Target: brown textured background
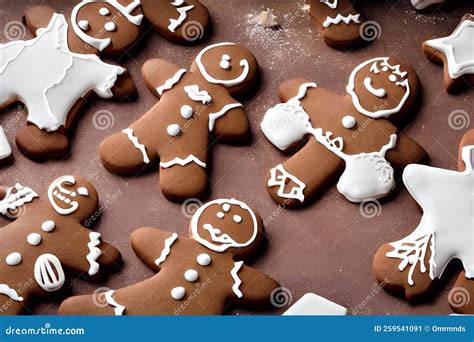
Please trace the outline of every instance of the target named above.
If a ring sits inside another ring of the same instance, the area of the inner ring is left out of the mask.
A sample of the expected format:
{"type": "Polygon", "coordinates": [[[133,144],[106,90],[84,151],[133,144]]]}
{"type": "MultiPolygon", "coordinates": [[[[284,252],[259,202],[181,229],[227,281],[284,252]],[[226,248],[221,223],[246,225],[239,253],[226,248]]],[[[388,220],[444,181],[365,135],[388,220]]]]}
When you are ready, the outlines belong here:
{"type": "MultiPolygon", "coordinates": [[[[304,8],[304,1],[208,0],[202,1],[211,11],[214,33],[210,40],[192,48],[171,44],[152,31],[145,40],[143,48],[123,63],[134,77],[139,89],[138,102],[121,105],[101,100],[95,101],[79,122],[72,146],[74,153],[66,160],[37,164],[23,157],[14,145],[14,133],[25,124],[24,114],[14,109],[0,115],[0,120],[13,146],[15,163],[0,170],[0,184],[13,185],[16,181],[36,189],[43,196],[50,181],[63,174],[80,174],[89,179],[98,190],[105,213],[96,228],[104,239],[121,249],[125,262],[122,271],[114,274],[104,283],[89,283],[83,279],[72,279],[68,285],[74,294],[86,294],[104,286],[114,289],[146,279],[154,274],[135,256],[129,245],[129,234],[141,226],[153,226],[187,235],[188,217],[182,214],[181,205],[166,201],[157,186],[158,170],[153,170],[134,179],[118,177],[107,172],[101,164],[97,151],[100,142],[106,137],[122,129],[139,117],[156,101],[146,88],[140,74],[141,65],[148,59],[157,57],[169,60],[183,67],[189,67],[194,57],[205,46],[213,42],[230,41],[247,45],[255,54],[261,67],[262,84],[255,96],[245,102],[252,126],[253,143],[246,147],[214,145],[212,168],[212,198],[237,197],[255,207],[268,222],[267,233],[268,245],[254,266],[272,276],[291,292],[294,301],[307,292],[314,292],[349,308],[350,312],[359,305],[358,314],[447,314],[451,312],[446,298],[455,279],[451,276],[432,301],[410,306],[404,300],[391,296],[376,286],[371,270],[373,254],[382,243],[397,240],[413,230],[421,216],[415,203],[404,188],[383,206],[379,215],[371,219],[361,216],[358,205],[351,204],[338,193],[334,186],[317,201],[303,210],[280,210],[270,198],[263,184],[265,172],[284,159],[283,155],[266,141],[258,127],[266,109],[278,102],[275,89],[285,80],[303,76],[335,91],[343,92],[351,70],[361,62],[375,56],[396,55],[411,63],[417,71],[423,88],[422,106],[407,130],[431,155],[431,165],[455,169],[459,141],[468,128],[451,129],[447,117],[455,110],[464,110],[472,117],[474,94],[472,89],[455,96],[447,94],[444,89],[442,68],[427,61],[421,50],[421,43],[427,39],[450,34],[464,13],[474,10],[471,0],[453,2],[432,14],[419,14],[412,9],[408,1],[359,1],[359,9],[369,19],[380,23],[382,36],[365,48],[348,53],[331,49],[323,43],[304,8]],[[255,16],[266,8],[272,9],[283,27],[279,30],[264,29],[254,23],[255,16]],[[94,127],[94,114],[101,110],[111,111],[113,120],[104,131],[94,127]]],[[[9,22],[19,20],[28,7],[42,2],[68,13],[75,2],[46,0],[0,0],[0,42],[6,42],[4,29],[9,22]]],[[[62,297],[58,296],[54,302],[40,304],[34,309],[34,314],[55,314],[62,297]]],[[[232,308],[227,313],[253,314],[268,313],[279,314],[283,310],[254,311],[232,308]]],[[[0,217],[0,225],[8,223],[0,217]]]]}

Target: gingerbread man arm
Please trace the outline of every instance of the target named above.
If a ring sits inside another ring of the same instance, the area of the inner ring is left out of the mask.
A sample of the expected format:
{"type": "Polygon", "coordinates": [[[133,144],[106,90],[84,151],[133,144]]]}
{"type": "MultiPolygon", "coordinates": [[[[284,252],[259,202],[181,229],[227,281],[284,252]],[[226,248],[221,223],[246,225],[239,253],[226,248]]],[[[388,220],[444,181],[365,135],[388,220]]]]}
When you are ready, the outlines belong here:
{"type": "Polygon", "coordinates": [[[154,95],[159,99],[164,92],[171,89],[176,84],[177,84],[187,71],[186,69],[181,69],[176,65],[165,60],[159,59],[153,59],[146,61],[142,68],[142,76],[147,86],[152,93],[154,95]]]}
{"type": "Polygon", "coordinates": [[[193,249],[197,247],[196,243],[185,237],[179,236],[175,233],[155,228],[145,227],[134,231],[131,235],[131,242],[132,248],[137,256],[148,266],[156,272],[160,271],[161,267],[167,258],[171,257],[177,260],[184,260],[188,255],[192,253],[193,249]]]}
{"type": "Polygon", "coordinates": [[[30,8],[26,11],[24,16],[24,20],[28,28],[29,28],[35,37],[38,29],[47,27],[49,23],[51,18],[55,12],[54,8],[47,6],[39,5],[41,6],[34,6],[30,8]]]}
{"type": "Polygon", "coordinates": [[[238,287],[242,294],[240,298],[233,293],[231,301],[239,305],[248,305],[269,306],[271,303],[272,292],[276,289],[280,287],[278,283],[275,280],[251,267],[243,265],[237,275],[242,282],[239,287],[238,287]]]}
{"type": "Polygon", "coordinates": [[[392,149],[387,152],[387,160],[396,168],[402,168],[410,164],[418,163],[427,160],[427,152],[415,141],[403,133],[398,135],[396,145],[394,149],[392,149]]]}

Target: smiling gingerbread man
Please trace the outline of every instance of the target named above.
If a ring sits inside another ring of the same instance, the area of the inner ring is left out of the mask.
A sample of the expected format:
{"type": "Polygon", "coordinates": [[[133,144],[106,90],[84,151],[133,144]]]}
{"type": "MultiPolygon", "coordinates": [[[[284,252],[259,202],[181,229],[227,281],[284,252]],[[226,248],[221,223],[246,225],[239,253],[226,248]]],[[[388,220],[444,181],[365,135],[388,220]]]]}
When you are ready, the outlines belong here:
{"type": "Polygon", "coordinates": [[[395,180],[393,166],[400,167],[420,161],[425,155],[425,151],[415,142],[404,134],[397,133],[398,129],[394,124],[403,122],[411,116],[418,90],[418,78],[411,67],[395,58],[381,57],[368,60],[356,67],[350,76],[346,95],[340,95],[318,86],[314,83],[301,79],[286,82],[279,88],[279,97],[284,102],[268,110],[261,124],[261,128],[268,140],[281,150],[292,151],[297,147],[304,146],[286,161],[271,170],[267,179],[268,192],[277,203],[290,207],[301,206],[320,193],[340,174],[337,190],[350,201],[355,203],[383,198],[394,188],[395,180]],[[308,137],[307,144],[304,137],[308,137]]]}
{"type": "Polygon", "coordinates": [[[111,290],[98,294],[72,297],[64,301],[60,306],[59,313],[70,315],[220,315],[229,304],[255,306],[270,305],[273,291],[280,287],[276,281],[254,269],[243,264],[245,261],[255,257],[263,240],[263,224],[260,216],[244,203],[234,199],[221,199],[206,203],[195,212],[190,223],[190,238],[181,237],[177,234],[153,228],[142,228],[132,233],[132,247],[141,260],[158,273],[150,279],[115,291],[111,290]]]}

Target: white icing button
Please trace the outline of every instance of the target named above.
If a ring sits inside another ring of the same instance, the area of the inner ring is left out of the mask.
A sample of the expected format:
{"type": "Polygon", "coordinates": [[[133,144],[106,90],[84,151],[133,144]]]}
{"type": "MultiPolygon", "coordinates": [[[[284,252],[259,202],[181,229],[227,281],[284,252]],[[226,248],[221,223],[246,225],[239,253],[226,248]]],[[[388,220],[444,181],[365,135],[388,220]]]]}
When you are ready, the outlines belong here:
{"type": "Polygon", "coordinates": [[[174,137],[179,135],[181,131],[181,129],[179,125],[177,124],[172,124],[167,127],[167,132],[169,135],[174,137]]]}
{"type": "Polygon", "coordinates": [[[103,7],[99,9],[99,11],[100,15],[105,16],[110,14],[110,12],[108,8],[103,7]]]}
{"type": "Polygon", "coordinates": [[[31,245],[36,246],[40,244],[42,239],[40,234],[36,233],[32,233],[27,236],[27,242],[31,245]]]}
{"type": "Polygon", "coordinates": [[[86,20],[80,20],[78,23],[78,25],[82,30],[87,31],[89,28],[89,22],[86,20]]]}
{"type": "Polygon", "coordinates": [[[51,220],[49,220],[42,223],[41,229],[45,232],[50,232],[54,230],[55,228],[55,222],[51,220]]]}
{"type": "Polygon", "coordinates": [[[218,212],[216,215],[218,218],[223,219],[225,215],[223,212],[218,212]]]}
{"type": "Polygon", "coordinates": [[[116,30],[116,26],[115,23],[111,22],[107,22],[106,24],[105,22],[104,28],[106,31],[111,32],[116,30]]]}
{"type": "Polygon", "coordinates": [[[225,212],[228,212],[230,209],[230,204],[226,203],[222,205],[222,207],[225,212]]]}
{"type": "Polygon", "coordinates": [[[185,279],[190,282],[195,282],[198,278],[199,276],[197,271],[192,269],[190,269],[186,271],[184,275],[185,279]]]}
{"type": "Polygon", "coordinates": [[[177,299],[175,300],[180,300],[184,297],[186,292],[184,287],[176,287],[172,289],[171,294],[172,298],[177,299]]]}
{"type": "Polygon", "coordinates": [[[389,75],[389,79],[391,82],[395,82],[397,79],[398,78],[394,75],[393,74],[389,75]]]}
{"type": "Polygon", "coordinates": [[[239,215],[234,215],[233,218],[234,222],[238,223],[242,222],[242,217],[239,215]]]}
{"type": "Polygon", "coordinates": [[[197,263],[202,266],[208,266],[211,262],[211,258],[208,254],[202,253],[204,254],[200,254],[197,258],[197,263]]]}
{"type": "Polygon", "coordinates": [[[343,116],[342,123],[343,127],[348,128],[346,129],[350,129],[356,126],[356,121],[354,117],[349,115],[344,117],[343,116]]]}
{"type": "Polygon", "coordinates": [[[21,263],[22,258],[20,253],[16,252],[10,254],[6,257],[6,261],[7,265],[14,266],[15,266],[21,263]]]}
{"type": "Polygon", "coordinates": [[[225,70],[226,70],[230,69],[231,65],[229,61],[225,60],[221,60],[220,65],[221,68],[225,70]]]}
{"type": "Polygon", "coordinates": [[[188,119],[192,117],[193,113],[193,110],[191,106],[187,105],[183,105],[180,110],[181,115],[184,119],[188,119]]]}

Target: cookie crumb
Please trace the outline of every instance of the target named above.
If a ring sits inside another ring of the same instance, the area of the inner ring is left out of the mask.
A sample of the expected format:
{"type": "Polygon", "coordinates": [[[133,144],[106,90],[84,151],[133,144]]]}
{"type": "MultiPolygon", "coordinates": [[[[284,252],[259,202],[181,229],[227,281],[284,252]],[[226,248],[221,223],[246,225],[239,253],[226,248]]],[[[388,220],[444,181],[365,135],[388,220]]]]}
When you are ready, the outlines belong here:
{"type": "Polygon", "coordinates": [[[277,20],[278,17],[274,15],[272,11],[270,10],[266,10],[261,12],[258,16],[258,22],[262,27],[267,28],[277,28],[280,26],[277,20]]]}

